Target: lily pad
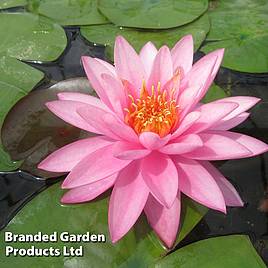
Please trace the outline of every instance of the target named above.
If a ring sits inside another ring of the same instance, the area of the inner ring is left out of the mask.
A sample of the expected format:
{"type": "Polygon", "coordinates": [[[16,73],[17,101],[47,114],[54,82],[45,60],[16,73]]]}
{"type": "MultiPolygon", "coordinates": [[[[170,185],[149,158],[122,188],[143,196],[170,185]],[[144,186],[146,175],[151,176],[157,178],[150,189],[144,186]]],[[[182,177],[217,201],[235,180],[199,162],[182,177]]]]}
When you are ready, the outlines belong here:
{"type": "Polygon", "coordinates": [[[13,7],[23,6],[27,4],[27,0],[4,0],[0,1],[0,9],[5,9],[13,7]]]}
{"type": "Polygon", "coordinates": [[[232,69],[243,72],[261,73],[268,72],[268,51],[267,47],[268,43],[268,15],[268,2],[265,0],[254,1],[256,0],[219,0],[215,1],[212,1],[212,8],[209,13],[211,21],[211,29],[206,40],[210,41],[201,50],[207,53],[218,48],[226,48],[222,66],[232,69]]]}
{"type": "Polygon", "coordinates": [[[66,35],[62,27],[45,17],[35,15],[28,13],[0,13],[0,52],[6,53],[10,56],[20,59],[26,60],[45,61],[52,61],[57,59],[61,55],[65,48],[67,43],[66,35]]]}
{"type": "Polygon", "coordinates": [[[152,267],[163,268],[169,267],[193,268],[199,267],[200,268],[221,268],[232,267],[239,268],[237,267],[250,268],[265,268],[266,266],[258,255],[247,236],[239,235],[233,235],[229,236],[226,236],[208,239],[197,242],[184,247],[165,257],[152,267]]]}
{"type": "MultiPolygon", "coordinates": [[[[23,267],[108,267],[145,267],[154,262],[167,253],[167,252],[148,225],[143,215],[128,234],[116,244],[112,244],[109,237],[107,228],[108,199],[103,196],[92,202],[77,205],[63,206],[58,202],[63,193],[58,182],[36,197],[21,210],[1,233],[0,251],[3,257],[4,255],[3,251],[7,245],[19,248],[28,248],[31,246],[38,248],[49,248],[50,246],[61,249],[64,245],[68,247],[72,246],[77,247],[82,246],[84,250],[83,258],[79,257],[66,257],[62,256],[56,257],[10,257],[2,258],[1,263],[2,267],[12,267],[19,265],[23,267]],[[15,233],[27,233],[34,234],[41,231],[44,234],[50,234],[54,232],[66,232],[80,234],[88,232],[98,234],[105,234],[107,241],[104,243],[70,243],[59,241],[52,243],[5,243],[3,238],[5,230],[15,233]]],[[[194,202],[189,200],[185,205],[194,202]]],[[[191,214],[187,215],[191,220],[191,214]]],[[[188,229],[186,232],[188,233],[192,229],[188,229]]]]}
{"type": "Polygon", "coordinates": [[[199,48],[209,30],[210,24],[209,25],[208,15],[204,15],[192,23],[181,27],[166,30],[150,31],[139,31],[139,30],[121,27],[117,27],[111,24],[95,26],[85,26],[81,27],[81,32],[84,37],[89,41],[95,43],[105,45],[107,50],[107,54],[110,59],[113,60],[113,49],[115,37],[118,35],[124,36],[134,47],[138,52],[146,42],[151,41],[159,48],[163,45],[167,45],[172,48],[178,40],[183,36],[188,34],[192,34],[193,36],[196,51],[199,48]]]}
{"type": "Polygon", "coordinates": [[[99,9],[111,22],[118,26],[153,29],[164,29],[176,27],[192,22],[207,10],[208,6],[208,0],[183,0],[179,1],[167,0],[163,1],[159,0],[150,1],[138,0],[134,1],[116,0],[99,0],[99,9]]]}
{"type": "Polygon", "coordinates": [[[21,169],[29,172],[34,175],[48,178],[51,177],[56,177],[60,175],[59,173],[46,172],[37,168],[38,163],[49,154],[59,148],[83,137],[89,136],[89,133],[81,130],[71,125],[66,123],[49,111],[45,105],[46,102],[57,99],[57,93],[65,91],[79,92],[84,93],[93,94],[93,91],[90,87],[87,78],[75,78],[62,81],[49,88],[36,90],[19,101],[12,109],[7,116],[2,129],[2,138],[3,144],[13,160],[22,161],[21,169]]]}
{"type": "MultiPolygon", "coordinates": [[[[9,57],[5,55],[0,55],[0,97],[1,101],[0,112],[0,130],[4,120],[9,110],[14,106],[17,101],[29,93],[32,89],[43,77],[43,73],[15,59],[9,57]]],[[[9,155],[5,152],[1,143],[0,144],[0,171],[8,171],[16,169],[20,164],[10,160],[9,155]]]]}
{"type": "Polygon", "coordinates": [[[98,11],[97,4],[97,0],[28,0],[29,4],[27,8],[32,12],[40,14],[50,18],[62,25],[80,25],[103,24],[109,21],[98,11]]]}

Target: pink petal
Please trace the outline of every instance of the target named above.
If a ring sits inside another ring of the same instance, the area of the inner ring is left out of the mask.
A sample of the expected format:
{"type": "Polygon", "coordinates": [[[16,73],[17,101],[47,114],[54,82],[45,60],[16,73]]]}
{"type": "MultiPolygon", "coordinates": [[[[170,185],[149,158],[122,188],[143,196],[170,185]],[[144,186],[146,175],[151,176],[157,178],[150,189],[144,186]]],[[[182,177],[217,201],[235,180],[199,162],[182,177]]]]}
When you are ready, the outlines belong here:
{"type": "Polygon", "coordinates": [[[157,201],[152,195],[149,195],[147,202],[144,209],[149,222],[151,226],[160,238],[165,244],[168,248],[172,247],[175,241],[177,235],[180,219],[181,204],[180,199],[180,192],[178,192],[178,195],[175,200],[173,204],[169,209],[164,207],[160,204],[157,201]]]}
{"type": "Polygon", "coordinates": [[[183,74],[181,69],[177,69],[174,73],[172,77],[166,82],[162,88],[162,91],[166,90],[167,93],[167,97],[171,99],[177,100],[177,98],[179,94],[181,89],[180,88],[180,84],[181,78],[183,74]]]}
{"type": "Polygon", "coordinates": [[[122,119],[124,119],[124,113],[123,109],[127,106],[127,98],[125,90],[122,83],[116,79],[114,77],[107,74],[103,74],[102,76],[103,80],[103,83],[106,88],[106,93],[112,108],[115,113],[122,119]]]}
{"type": "Polygon", "coordinates": [[[127,166],[131,161],[127,160],[121,160],[113,156],[112,149],[113,145],[108,145],[108,146],[101,148],[87,156],[73,168],[69,175],[67,176],[62,185],[62,188],[68,189],[77,187],[81,186],[98,181],[112,175],[127,166]]]}
{"type": "Polygon", "coordinates": [[[61,100],[59,101],[55,101],[47,102],[46,105],[50,111],[66,122],[81,129],[83,129],[87,131],[99,134],[103,134],[101,133],[103,132],[96,130],[96,128],[91,125],[90,125],[77,113],[77,109],[86,106],[86,104],[81,102],[65,100],[61,100]]]}
{"type": "Polygon", "coordinates": [[[223,58],[225,49],[223,48],[222,48],[211,52],[205,56],[211,56],[215,55],[217,56],[217,60],[212,73],[212,78],[211,76],[212,81],[213,81],[218,72],[219,69],[223,58]]]}
{"type": "Polygon", "coordinates": [[[235,159],[243,157],[247,157],[251,156],[251,152],[245,146],[231,138],[230,138],[224,133],[212,131],[205,133],[198,133],[203,142],[203,147],[197,149],[184,155],[185,157],[194,159],[203,160],[220,160],[235,159]]]}
{"type": "Polygon", "coordinates": [[[140,171],[139,163],[134,162],[128,166],[128,167],[121,171],[117,180],[114,187],[109,203],[109,212],[108,216],[109,228],[112,242],[115,243],[125,235],[135,223],[140,215],[146,203],[148,197],[149,191],[141,176],[140,171]]]}
{"type": "Polygon", "coordinates": [[[221,64],[224,54],[224,48],[222,48],[214,51],[208,54],[200,60],[202,61],[206,56],[211,57],[215,56],[217,57],[216,61],[214,65],[214,67],[208,81],[207,80],[206,87],[207,89],[203,90],[205,91],[202,97],[201,97],[202,99],[205,95],[207,91],[211,85],[215,78],[217,74],[221,64]]]}
{"type": "Polygon", "coordinates": [[[147,85],[148,90],[152,90],[151,89],[153,85],[156,90],[159,82],[161,87],[165,85],[169,80],[169,79],[173,77],[173,66],[170,51],[168,47],[167,46],[163,46],[158,52],[154,60],[154,61],[150,76],[148,80],[147,85]]]}
{"type": "Polygon", "coordinates": [[[125,80],[121,80],[125,91],[129,96],[129,94],[135,99],[140,97],[140,90],[137,90],[129,81],[125,80]]]}
{"type": "MultiPolygon", "coordinates": [[[[214,130],[227,130],[231,129],[235,127],[243,122],[249,117],[250,113],[244,112],[231,119],[227,120],[224,117],[221,121],[220,119],[219,122],[210,129],[214,130]]],[[[228,115],[227,115],[228,117],[230,116],[228,115]]]]}
{"type": "Polygon", "coordinates": [[[179,139],[172,140],[172,143],[170,143],[161,148],[159,151],[166,154],[181,154],[193,151],[194,150],[203,146],[203,143],[199,136],[194,134],[190,134],[177,138],[179,139]]]}
{"type": "Polygon", "coordinates": [[[57,94],[59,100],[66,100],[79,102],[92,105],[101,109],[108,109],[101,101],[100,99],[87,94],[80,93],[74,92],[62,92],[57,94]]]}
{"type": "Polygon", "coordinates": [[[116,71],[114,65],[111,64],[103,60],[98,58],[93,58],[100,63],[113,74],[113,76],[117,77],[115,76],[117,76],[116,71]]]}
{"type": "Polygon", "coordinates": [[[142,63],[144,67],[146,75],[146,79],[148,79],[149,75],[150,75],[155,57],[157,54],[157,50],[156,48],[152,42],[147,42],[143,47],[141,50],[139,55],[142,63]]]}
{"type": "Polygon", "coordinates": [[[38,168],[54,172],[68,172],[72,170],[78,163],[88,155],[99,149],[104,147],[113,143],[113,141],[107,138],[102,136],[93,137],[76,141],[61,148],[51,154],[42,161],[38,166],[38,168]]]}
{"type": "Polygon", "coordinates": [[[221,174],[219,170],[218,170],[211,164],[207,161],[201,161],[202,166],[210,173],[218,185],[221,190],[222,193],[225,200],[226,205],[229,206],[237,206],[239,207],[244,205],[244,204],[236,190],[232,184],[221,174]]]}
{"type": "Polygon", "coordinates": [[[186,88],[179,96],[177,102],[178,105],[180,110],[180,117],[183,118],[189,111],[192,108],[193,104],[198,102],[198,95],[202,87],[199,85],[194,85],[196,86],[186,88]]]}
{"type": "Polygon", "coordinates": [[[202,131],[206,130],[212,127],[213,127],[213,125],[218,123],[218,121],[222,119],[232,112],[234,110],[237,108],[238,104],[230,102],[222,102],[220,105],[216,103],[209,103],[202,105],[198,108],[195,110],[197,111],[201,114],[199,118],[187,131],[187,133],[198,133],[202,131]]]}
{"type": "Polygon", "coordinates": [[[249,155],[243,157],[250,157],[258,155],[264,153],[268,151],[268,145],[265,143],[255,138],[245,135],[238,133],[227,131],[213,131],[213,135],[214,133],[220,135],[221,135],[234,141],[237,142],[249,150],[252,153],[249,155]]]}
{"type": "Polygon", "coordinates": [[[118,175],[118,173],[116,173],[106,178],[93,183],[78,187],[71,189],[66,193],[65,193],[61,199],[61,202],[67,204],[74,203],[78,203],[90,201],[94,199],[114,185],[114,183],[118,175]]]}
{"type": "Polygon", "coordinates": [[[77,110],[78,115],[89,125],[95,128],[98,132],[103,134],[113,139],[117,140],[119,139],[118,136],[111,132],[107,127],[104,121],[103,120],[103,116],[107,114],[108,114],[106,110],[100,109],[91,105],[85,105],[82,107],[78,107],[77,110]]]}
{"type": "Polygon", "coordinates": [[[182,83],[187,83],[189,88],[190,87],[195,87],[202,86],[202,87],[199,92],[197,98],[193,101],[192,106],[199,102],[204,96],[211,85],[218,71],[221,62],[223,57],[224,51],[223,49],[220,49],[210,53],[202,58],[197,62],[196,62],[183,80],[182,83]]]}
{"type": "Polygon", "coordinates": [[[158,152],[154,152],[142,160],[142,175],[145,181],[151,192],[158,201],[163,205],[168,208],[172,206],[175,200],[177,194],[178,188],[178,176],[175,165],[171,159],[167,156],[158,152]]]}
{"type": "Polygon", "coordinates": [[[236,109],[225,118],[223,119],[225,120],[229,120],[241,114],[241,113],[246,111],[252,107],[257,103],[261,100],[260,99],[255,97],[245,96],[236,96],[232,97],[229,97],[214,101],[214,103],[231,102],[237,103],[238,105],[237,109],[236,109]]]}
{"type": "Polygon", "coordinates": [[[113,76],[113,73],[100,62],[100,61],[90,57],[84,56],[80,59],[82,59],[83,66],[87,76],[91,85],[97,93],[101,100],[109,107],[111,105],[107,96],[106,92],[106,88],[103,87],[101,75],[105,73],[109,75],[113,76]]]}
{"type": "Polygon", "coordinates": [[[198,112],[194,111],[196,112],[192,112],[186,115],[180,123],[179,121],[179,124],[177,128],[172,135],[172,140],[178,137],[188,129],[200,118],[201,114],[202,113],[198,112]]]}
{"type": "Polygon", "coordinates": [[[135,144],[122,141],[119,141],[115,143],[113,147],[113,153],[115,157],[124,160],[133,160],[143,158],[149,154],[151,153],[151,151],[146,149],[138,144],[135,144]]]}
{"type": "Polygon", "coordinates": [[[171,135],[168,135],[162,138],[157,134],[153,132],[142,132],[139,136],[140,143],[146,148],[150,150],[155,150],[160,148],[166,144],[167,144],[170,139],[171,135]]]}
{"type": "Polygon", "coordinates": [[[130,127],[123,122],[117,119],[114,115],[108,113],[104,115],[103,116],[102,118],[104,122],[107,129],[112,133],[117,136],[121,139],[132,142],[137,143],[139,143],[139,140],[137,135],[135,131],[130,127]]]}
{"type": "Polygon", "coordinates": [[[193,58],[194,49],[193,44],[193,39],[191,35],[186,35],[178,42],[176,44],[171,51],[171,53],[173,64],[173,69],[175,70],[179,67],[183,69],[184,74],[185,74],[192,68],[193,58]]]}
{"type": "Polygon", "coordinates": [[[180,191],[196,201],[210,208],[221,211],[226,213],[226,207],[224,199],[222,194],[217,184],[213,178],[207,170],[195,160],[185,158],[176,156],[174,159],[178,170],[179,184],[180,191]]]}
{"type": "Polygon", "coordinates": [[[135,50],[133,48],[122,36],[118,36],[115,41],[114,56],[115,65],[116,71],[118,75],[121,79],[129,81],[136,89],[137,93],[142,86],[142,82],[145,77],[145,72],[140,58],[137,54],[135,50]]]}
{"type": "Polygon", "coordinates": [[[186,80],[188,84],[188,87],[197,86],[201,86],[201,85],[205,86],[205,82],[208,81],[213,71],[214,66],[217,60],[217,56],[214,54],[208,54],[200,59],[200,60],[196,62],[188,73],[183,80],[186,80]]]}

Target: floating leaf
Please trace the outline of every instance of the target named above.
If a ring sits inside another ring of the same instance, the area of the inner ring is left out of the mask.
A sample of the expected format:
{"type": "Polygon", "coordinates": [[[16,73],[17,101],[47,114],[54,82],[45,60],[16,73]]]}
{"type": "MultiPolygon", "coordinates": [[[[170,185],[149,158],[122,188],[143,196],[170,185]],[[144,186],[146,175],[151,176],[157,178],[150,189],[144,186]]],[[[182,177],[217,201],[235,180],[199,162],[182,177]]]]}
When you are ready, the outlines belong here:
{"type": "Polygon", "coordinates": [[[4,9],[14,7],[23,6],[27,4],[27,0],[4,0],[0,1],[0,9],[4,9]]]}
{"type": "Polygon", "coordinates": [[[256,252],[249,239],[247,236],[237,235],[233,235],[229,236],[226,236],[208,239],[197,242],[184,247],[167,256],[158,262],[154,267],[161,268],[172,267],[191,268],[223,268],[230,267],[239,268],[237,267],[246,268],[265,268],[266,266],[256,252]]]}
{"type": "MultiPolygon", "coordinates": [[[[10,257],[2,259],[1,264],[4,267],[14,267],[19,264],[22,267],[107,267],[148,267],[148,265],[162,257],[166,252],[159,240],[154,234],[143,216],[139,220],[126,236],[117,243],[113,245],[110,241],[108,230],[107,216],[108,212],[108,198],[99,198],[91,202],[77,205],[65,206],[60,205],[59,200],[64,192],[60,189],[60,185],[57,183],[37,196],[34,200],[26,205],[13,219],[1,234],[0,251],[2,255],[6,245],[18,248],[28,248],[32,246],[39,248],[49,248],[50,246],[61,249],[64,245],[68,247],[73,246],[77,247],[82,245],[84,249],[84,253],[83,258],[79,257],[71,257],[67,258],[63,256],[55,257],[10,257]],[[56,231],[59,235],[63,231],[71,233],[82,234],[88,232],[97,234],[102,233],[106,235],[107,243],[70,243],[59,241],[55,243],[6,243],[3,241],[4,231],[10,231],[14,233],[27,233],[34,234],[38,232],[45,234],[50,234],[56,231]]],[[[184,205],[194,207],[193,201],[188,200],[184,205]]],[[[192,215],[190,212],[187,216],[190,222],[192,215]]],[[[191,229],[183,230],[184,233],[189,233],[191,229]]]]}
{"type": "MultiPolygon", "coordinates": [[[[83,245],[84,249],[84,258],[78,257],[67,258],[63,256],[56,257],[13,257],[5,258],[6,264],[14,267],[18,263],[23,267],[68,267],[72,266],[79,267],[116,267],[130,263],[135,267],[146,267],[148,263],[160,257],[165,251],[156,237],[150,230],[144,218],[140,220],[139,224],[133,229],[122,240],[116,244],[111,244],[108,233],[107,212],[108,200],[107,198],[84,204],[72,206],[61,206],[59,200],[63,192],[58,183],[40,194],[22,210],[18,213],[5,230],[17,233],[36,233],[39,231],[46,234],[50,234],[56,231],[59,234],[64,231],[72,233],[81,234],[88,232],[97,234],[102,233],[106,235],[107,243],[74,243],[70,244],[59,241],[55,243],[39,243],[34,245],[39,248],[49,248],[50,246],[62,249],[63,246],[74,246],[83,245]],[[49,219],[50,224],[43,219],[49,219]]],[[[28,248],[35,243],[26,243],[14,244],[13,242],[12,246],[28,248]]],[[[1,242],[1,250],[5,249],[3,240],[1,242]]],[[[1,241],[3,236],[2,232],[1,241]]]]}
{"type": "Polygon", "coordinates": [[[82,25],[101,24],[109,22],[98,10],[97,5],[97,0],[29,0],[28,9],[32,12],[40,14],[50,18],[62,25],[82,25]]]}
{"type": "Polygon", "coordinates": [[[213,84],[209,89],[206,94],[204,98],[202,100],[203,103],[207,103],[210,102],[223,98],[228,97],[228,94],[221,88],[215,84],[213,84]]]}
{"type": "Polygon", "coordinates": [[[107,52],[108,56],[113,60],[113,49],[115,37],[118,35],[123,35],[134,47],[138,52],[146,42],[151,41],[159,48],[163,45],[167,45],[170,47],[174,46],[177,41],[183,36],[188,34],[192,34],[194,39],[195,49],[197,50],[205,38],[210,26],[209,21],[207,15],[203,15],[203,16],[194,22],[190,24],[180,27],[172,29],[167,30],[149,31],[141,31],[133,29],[127,28],[117,27],[111,24],[95,26],[87,26],[81,27],[81,32],[84,37],[88,40],[94,43],[106,45],[109,49],[107,52]]]}
{"type": "Polygon", "coordinates": [[[265,0],[254,1],[256,0],[219,0],[215,1],[212,1],[212,9],[209,13],[211,21],[211,29],[206,40],[210,41],[201,50],[207,53],[218,48],[226,48],[222,66],[242,72],[248,72],[257,73],[268,72],[268,51],[267,47],[268,43],[268,2],[265,0]]]}
{"type": "Polygon", "coordinates": [[[114,0],[99,0],[99,9],[111,22],[118,26],[153,29],[164,29],[176,27],[192,22],[207,10],[208,6],[208,0],[182,0],[178,1],[168,0],[163,1],[159,0],[151,1],[138,0],[136,1],[114,0]]]}
{"type": "Polygon", "coordinates": [[[71,125],[66,123],[49,111],[45,105],[46,102],[57,99],[57,93],[64,91],[73,91],[84,93],[93,94],[93,90],[89,86],[88,80],[85,78],[76,78],[63,81],[60,82],[47,89],[42,89],[32,92],[16,104],[9,113],[4,123],[2,130],[2,136],[3,144],[13,160],[24,160],[21,169],[29,172],[37,176],[48,177],[54,177],[59,176],[59,173],[54,173],[43,171],[37,168],[38,163],[46,156],[57,149],[78,139],[89,135],[89,134],[71,125]]]}
{"type": "MultiPolygon", "coordinates": [[[[43,77],[43,73],[17,60],[4,55],[0,55],[0,97],[1,101],[0,112],[0,129],[9,110],[14,106],[17,101],[29,93],[32,89],[43,77]]],[[[9,156],[4,151],[1,142],[0,145],[0,171],[7,171],[16,169],[20,163],[16,163],[10,160],[9,156]]]]}
{"type": "Polygon", "coordinates": [[[48,61],[52,61],[58,58],[64,50],[67,43],[67,39],[64,30],[57,24],[51,21],[50,19],[28,13],[0,13],[0,52],[4,52],[13,57],[25,60],[48,61]]]}
{"type": "Polygon", "coordinates": [[[19,161],[12,161],[10,157],[6,152],[3,147],[1,143],[0,146],[0,170],[3,171],[9,171],[16,170],[21,164],[21,162],[19,161]]]}

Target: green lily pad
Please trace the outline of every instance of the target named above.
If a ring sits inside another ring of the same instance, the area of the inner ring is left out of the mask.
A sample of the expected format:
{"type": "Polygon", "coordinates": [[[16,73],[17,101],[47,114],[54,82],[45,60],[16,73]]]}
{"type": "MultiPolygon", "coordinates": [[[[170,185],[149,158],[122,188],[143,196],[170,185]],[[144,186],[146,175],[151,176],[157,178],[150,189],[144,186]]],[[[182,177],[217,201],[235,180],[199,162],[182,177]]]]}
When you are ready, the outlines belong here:
{"type": "Polygon", "coordinates": [[[207,10],[208,6],[208,0],[183,0],[179,1],[167,0],[163,1],[159,0],[149,1],[138,0],[134,1],[116,0],[99,0],[99,9],[111,22],[118,26],[153,29],[164,29],[176,27],[192,22],[207,10]]]}
{"type": "Polygon", "coordinates": [[[202,100],[203,103],[206,103],[214,101],[220,99],[225,98],[229,96],[224,90],[215,84],[213,84],[209,89],[206,94],[202,100]]]}
{"type": "Polygon", "coordinates": [[[163,268],[169,267],[171,268],[175,267],[186,268],[224,268],[228,267],[233,268],[265,268],[266,266],[258,255],[247,236],[239,235],[229,235],[231,236],[226,236],[208,239],[197,242],[184,247],[165,257],[152,267],[163,268]]]}
{"type": "Polygon", "coordinates": [[[206,53],[219,48],[226,48],[222,65],[225,67],[242,72],[246,72],[259,73],[268,72],[268,51],[267,47],[268,43],[268,15],[268,2],[265,0],[254,1],[256,0],[220,0],[216,1],[212,1],[212,8],[209,13],[211,21],[211,29],[206,40],[210,41],[201,49],[206,53]]]}
{"type": "MultiPolygon", "coordinates": [[[[72,246],[77,247],[82,245],[84,249],[84,257],[66,257],[62,256],[56,257],[14,257],[12,256],[1,259],[1,267],[13,267],[17,265],[21,267],[107,267],[146,267],[167,253],[167,252],[148,225],[143,215],[128,234],[116,244],[111,243],[108,233],[107,215],[108,211],[108,199],[103,196],[94,201],[77,205],[63,206],[58,202],[64,192],[60,188],[59,182],[37,196],[21,210],[1,233],[0,252],[2,256],[6,246],[12,246],[18,248],[28,248],[32,246],[39,248],[49,248],[50,246],[61,249],[64,245],[68,247],[72,246]],[[103,243],[70,243],[59,241],[52,243],[10,243],[4,242],[4,231],[9,231],[15,233],[27,233],[34,234],[40,231],[44,234],[50,234],[56,231],[59,234],[64,231],[71,233],[82,234],[88,232],[97,234],[101,233],[105,234],[107,242],[103,243]]],[[[184,205],[188,206],[193,201],[188,201],[184,205]]],[[[192,230],[188,228],[187,233],[192,230]]],[[[187,217],[191,218],[190,213],[187,217]]]]}
{"type": "MultiPolygon", "coordinates": [[[[0,97],[1,101],[0,112],[0,130],[4,120],[9,110],[14,106],[17,101],[29,93],[32,89],[43,77],[43,73],[17,60],[4,55],[0,55],[0,97]]],[[[8,171],[16,169],[20,163],[18,163],[11,161],[7,153],[3,149],[2,143],[0,141],[0,171],[8,171]]]]}
{"type": "Polygon", "coordinates": [[[3,146],[0,142],[0,170],[3,171],[9,171],[16,170],[21,164],[21,162],[19,161],[12,161],[9,155],[8,155],[3,147],[3,146]]]}
{"type": "Polygon", "coordinates": [[[32,12],[40,14],[50,18],[62,25],[80,25],[103,24],[109,21],[98,11],[97,4],[97,0],[28,0],[29,4],[27,8],[32,12]]]}
{"type": "Polygon", "coordinates": [[[139,30],[121,27],[117,27],[111,24],[94,26],[85,26],[81,27],[81,32],[84,37],[89,41],[94,43],[101,44],[107,46],[107,56],[113,61],[113,48],[116,35],[121,35],[125,37],[134,47],[138,52],[146,42],[151,41],[159,48],[163,45],[167,45],[172,48],[178,40],[183,36],[188,34],[192,34],[193,36],[196,51],[198,49],[205,38],[210,26],[207,14],[199,18],[199,19],[192,23],[184,26],[167,30],[149,31],[139,31],[139,30]]]}
{"type": "Polygon", "coordinates": [[[0,9],[4,9],[14,7],[23,6],[27,4],[27,0],[4,0],[0,1],[0,9]]]}
{"type": "Polygon", "coordinates": [[[49,19],[44,17],[39,16],[28,13],[0,13],[0,52],[5,53],[13,57],[25,60],[46,61],[52,61],[57,59],[61,55],[65,48],[67,43],[67,39],[63,28],[49,19]]]}
{"type": "Polygon", "coordinates": [[[45,178],[58,177],[59,173],[48,172],[38,169],[37,166],[47,155],[69,143],[76,141],[76,140],[90,136],[90,133],[86,132],[67,123],[53,114],[45,105],[46,102],[58,99],[57,94],[61,92],[77,92],[91,94],[94,92],[90,87],[87,78],[76,78],[62,81],[48,88],[33,91],[18,102],[11,110],[8,114],[4,122],[2,129],[2,141],[5,148],[13,160],[20,161],[24,161],[19,168],[36,176],[45,178]]]}

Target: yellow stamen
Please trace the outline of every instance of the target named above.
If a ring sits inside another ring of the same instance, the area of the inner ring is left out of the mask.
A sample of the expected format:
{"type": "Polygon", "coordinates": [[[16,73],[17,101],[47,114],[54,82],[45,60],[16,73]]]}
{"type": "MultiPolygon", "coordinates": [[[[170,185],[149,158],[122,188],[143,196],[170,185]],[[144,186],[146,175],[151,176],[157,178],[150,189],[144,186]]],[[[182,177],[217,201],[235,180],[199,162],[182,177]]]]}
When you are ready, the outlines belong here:
{"type": "Polygon", "coordinates": [[[170,133],[179,120],[179,109],[174,98],[174,90],[172,90],[169,97],[166,90],[161,93],[161,85],[159,81],[157,85],[157,90],[152,86],[150,95],[146,87],[145,82],[143,80],[140,94],[140,98],[135,100],[130,94],[129,97],[130,101],[128,107],[124,109],[126,112],[125,118],[125,122],[131,126],[138,134],[147,131],[156,132],[159,136],[163,137],[170,133]]]}

